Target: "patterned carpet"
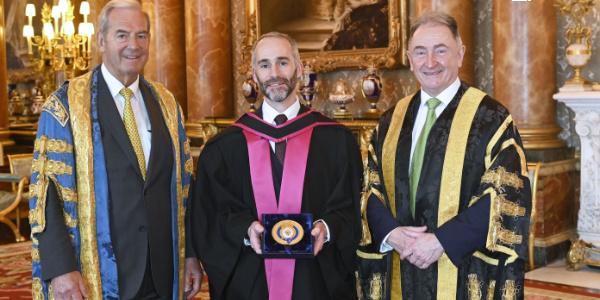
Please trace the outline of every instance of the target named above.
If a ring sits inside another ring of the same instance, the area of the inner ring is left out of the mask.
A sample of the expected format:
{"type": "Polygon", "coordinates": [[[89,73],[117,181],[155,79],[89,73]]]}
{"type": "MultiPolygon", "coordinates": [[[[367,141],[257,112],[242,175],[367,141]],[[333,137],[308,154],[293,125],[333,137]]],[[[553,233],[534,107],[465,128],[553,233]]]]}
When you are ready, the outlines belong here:
{"type": "MultiPolygon", "coordinates": [[[[32,299],[31,290],[31,241],[5,245],[0,245],[0,300],[9,299],[32,299]]],[[[200,293],[196,295],[195,299],[209,300],[207,276],[205,276],[200,293]]]]}
{"type": "MultiPolygon", "coordinates": [[[[21,243],[4,245],[0,245],[0,300],[9,299],[32,299],[31,292],[31,241],[21,243]]],[[[596,299],[600,299],[600,291],[563,285],[527,280],[525,284],[525,300],[567,300],[596,299]]],[[[207,276],[205,276],[200,293],[194,299],[209,300],[207,276]]]]}

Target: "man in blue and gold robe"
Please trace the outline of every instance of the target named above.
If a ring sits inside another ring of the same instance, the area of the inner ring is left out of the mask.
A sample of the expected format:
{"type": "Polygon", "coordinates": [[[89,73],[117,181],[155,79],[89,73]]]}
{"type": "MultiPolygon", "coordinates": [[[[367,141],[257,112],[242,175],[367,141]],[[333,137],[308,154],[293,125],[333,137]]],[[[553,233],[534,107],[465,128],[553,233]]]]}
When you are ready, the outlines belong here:
{"type": "Polygon", "coordinates": [[[199,289],[202,276],[194,251],[186,245],[186,208],[193,168],[189,143],[186,137],[181,109],[171,93],[161,84],[151,82],[139,75],[147,60],[149,41],[149,19],[136,0],[115,0],[108,3],[99,17],[98,48],[102,54],[103,64],[92,71],[71,80],[48,97],[41,114],[35,147],[31,186],[30,217],[33,245],[33,293],[35,299],[177,299],[193,297],[199,289]]]}

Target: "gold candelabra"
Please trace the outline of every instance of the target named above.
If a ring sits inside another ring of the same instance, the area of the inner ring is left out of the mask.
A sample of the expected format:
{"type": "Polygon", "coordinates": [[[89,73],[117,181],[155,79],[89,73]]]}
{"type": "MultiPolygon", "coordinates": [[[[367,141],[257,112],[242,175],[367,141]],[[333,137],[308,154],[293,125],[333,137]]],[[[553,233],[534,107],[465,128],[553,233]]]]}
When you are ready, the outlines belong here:
{"type": "Polygon", "coordinates": [[[594,4],[594,0],[556,0],[555,5],[562,14],[569,14],[573,17],[576,27],[569,26],[566,31],[566,36],[568,40],[566,51],[566,58],[568,63],[573,67],[575,76],[565,83],[565,86],[577,87],[581,87],[585,90],[591,89],[591,84],[581,76],[581,71],[590,59],[592,54],[592,47],[590,41],[592,33],[590,25],[581,26],[584,13],[588,13],[594,4]]]}
{"type": "Polygon", "coordinates": [[[43,27],[41,36],[34,34],[34,29],[32,25],[32,18],[36,16],[36,9],[34,4],[27,4],[25,13],[30,23],[23,28],[23,36],[27,39],[29,58],[35,71],[44,73],[44,84],[43,89],[45,97],[55,89],[55,73],[64,71],[66,79],[72,78],[77,70],[85,71],[90,67],[91,57],[91,38],[94,33],[94,25],[87,22],[87,17],[90,12],[90,7],[88,1],[82,1],[79,13],[84,16],[84,21],[78,25],[78,34],[75,33],[74,18],[74,7],[69,0],[60,0],[58,6],[49,7],[45,2],[41,11],[43,27]],[[32,46],[37,47],[37,57],[34,57],[32,46]]]}

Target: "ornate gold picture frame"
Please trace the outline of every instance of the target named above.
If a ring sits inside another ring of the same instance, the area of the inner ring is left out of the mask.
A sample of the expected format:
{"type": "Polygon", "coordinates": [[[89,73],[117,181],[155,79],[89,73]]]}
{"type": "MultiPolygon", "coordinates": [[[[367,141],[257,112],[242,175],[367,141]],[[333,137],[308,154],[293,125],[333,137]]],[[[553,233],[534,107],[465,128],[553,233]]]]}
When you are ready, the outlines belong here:
{"type": "Polygon", "coordinates": [[[311,64],[317,72],[325,72],[337,69],[363,69],[371,65],[381,68],[395,68],[409,65],[405,54],[408,46],[408,19],[407,0],[368,0],[360,1],[338,0],[327,0],[285,1],[285,4],[276,0],[246,0],[246,28],[240,32],[243,36],[243,43],[241,47],[241,64],[238,69],[241,74],[248,74],[251,70],[251,58],[253,45],[261,34],[275,30],[290,34],[297,41],[302,61],[306,64],[311,64]],[[301,19],[315,20],[316,26],[305,30],[314,33],[318,31],[323,42],[323,47],[318,43],[313,43],[311,49],[303,47],[300,36],[305,37],[307,33],[297,33],[298,29],[305,27],[305,23],[299,23],[301,19]],[[327,21],[328,16],[315,16],[322,11],[322,7],[315,8],[314,13],[304,8],[309,5],[318,6],[331,5],[332,13],[338,14],[337,18],[330,16],[331,20],[327,21]],[[379,43],[377,47],[370,47],[368,42],[362,42],[387,32],[387,37],[378,39],[387,41],[387,45],[379,43]],[[374,31],[373,29],[386,22],[381,20],[381,16],[387,15],[387,30],[374,31]],[[329,26],[333,23],[334,28],[329,33],[317,28],[323,24],[329,26]],[[340,50],[326,50],[336,48],[331,41],[337,42],[347,48],[340,50]],[[351,7],[351,2],[362,2],[367,3],[359,7],[351,7]],[[340,13],[339,5],[344,3],[348,6],[344,12],[340,13]],[[357,30],[351,33],[341,31],[351,31],[359,26],[363,26],[363,31],[357,30]],[[301,18],[289,17],[288,14],[303,14],[301,18]],[[298,13],[298,5],[302,5],[302,12],[298,13]],[[281,28],[289,28],[292,33],[286,32],[281,28]],[[365,33],[364,28],[368,28],[371,32],[365,33]],[[279,19],[281,23],[273,25],[279,19]]]}

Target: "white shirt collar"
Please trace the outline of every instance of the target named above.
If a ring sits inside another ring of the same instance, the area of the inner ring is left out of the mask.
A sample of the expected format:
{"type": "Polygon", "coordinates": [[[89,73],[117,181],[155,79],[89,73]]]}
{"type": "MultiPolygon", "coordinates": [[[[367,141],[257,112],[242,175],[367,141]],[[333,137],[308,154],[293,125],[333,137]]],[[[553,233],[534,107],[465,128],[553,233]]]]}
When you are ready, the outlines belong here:
{"type": "MultiPolygon", "coordinates": [[[[110,92],[113,98],[116,98],[119,94],[120,90],[125,86],[114,76],[113,76],[103,63],[101,69],[102,74],[106,82],[110,92]]],[[[139,95],[139,74],[137,78],[131,85],[127,87],[132,90],[134,95],[133,100],[138,102],[140,98],[139,95]]]]}
{"type": "MultiPolygon", "coordinates": [[[[277,115],[282,114],[268,104],[267,101],[263,101],[262,108],[263,116],[263,120],[271,124],[275,124],[274,119],[277,115]]],[[[283,112],[289,120],[295,118],[298,114],[301,107],[298,99],[296,96],[296,101],[287,109],[283,112]]]]}
{"type": "MultiPolygon", "coordinates": [[[[455,81],[449,86],[439,94],[434,98],[436,98],[441,101],[444,105],[444,107],[448,105],[452,100],[460,87],[460,79],[457,77],[455,81]]],[[[421,90],[421,106],[422,106],[426,105],[426,101],[433,97],[429,95],[422,89],[421,90]]]]}

